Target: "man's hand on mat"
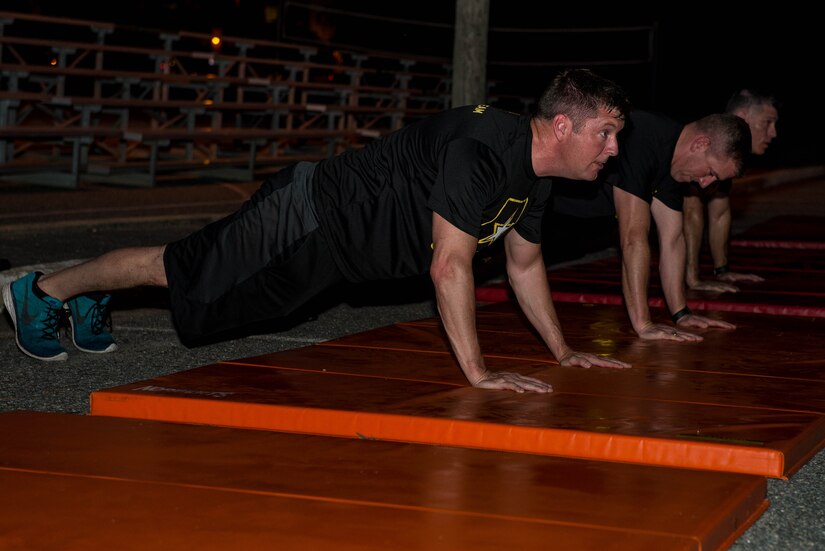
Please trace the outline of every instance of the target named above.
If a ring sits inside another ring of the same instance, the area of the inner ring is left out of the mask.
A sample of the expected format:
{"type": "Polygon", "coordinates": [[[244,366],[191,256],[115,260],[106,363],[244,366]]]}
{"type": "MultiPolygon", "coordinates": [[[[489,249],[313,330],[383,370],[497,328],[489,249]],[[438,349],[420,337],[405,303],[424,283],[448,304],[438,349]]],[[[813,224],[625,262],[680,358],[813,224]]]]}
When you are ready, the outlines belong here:
{"type": "Polygon", "coordinates": [[[678,327],[704,328],[736,329],[735,325],[731,323],[713,319],[703,316],[691,313],[691,314],[686,315],[678,320],[678,327]]]}
{"type": "Polygon", "coordinates": [[[551,385],[540,380],[515,373],[503,371],[495,372],[487,370],[484,374],[481,379],[472,383],[474,387],[488,389],[496,389],[511,390],[519,393],[523,393],[528,391],[542,393],[551,393],[553,389],[551,385]]]}
{"type": "Polygon", "coordinates": [[[606,356],[600,356],[590,353],[571,351],[559,360],[560,365],[565,366],[577,366],[587,368],[594,366],[612,368],[618,368],[622,369],[631,367],[631,364],[606,356]]]}
{"type": "Polygon", "coordinates": [[[756,274],[732,272],[726,272],[717,276],[716,276],[718,280],[731,283],[739,282],[743,281],[754,282],[765,282],[764,278],[756,274]]]}
{"type": "MultiPolygon", "coordinates": [[[[700,342],[704,339],[700,336],[690,332],[684,331],[669,325],[650,323],[637,333],[640,338],[648,340],[671,340],[679,342],[700,342]]],[[[686,319],[693,316],[688,315],[681,319],[686,319]]]]}
{"type": "Polygon", "coordinates": [[[701,280],[690,287],[693,290],[717,292],[739,292],[739,288],[733,284],[721,281],[701,280]]]}

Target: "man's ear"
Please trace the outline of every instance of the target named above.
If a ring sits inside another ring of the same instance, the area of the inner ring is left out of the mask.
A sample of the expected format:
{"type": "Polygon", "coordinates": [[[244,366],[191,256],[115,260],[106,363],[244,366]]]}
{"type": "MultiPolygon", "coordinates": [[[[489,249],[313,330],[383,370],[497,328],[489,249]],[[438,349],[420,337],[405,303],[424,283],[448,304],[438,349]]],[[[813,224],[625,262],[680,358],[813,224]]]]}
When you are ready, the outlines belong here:
{"type": "Polygon", "coordinates": [[[698,135],[691,143],[691,152],[701,152],[709,148],[711,144],[711,140],[709,136],[705,135],[698,135]]]}
{"type": "Polygon", "coordinates": [[[572,132],[572,122],[568,116],[563,114],[556,114],[552,120],[552,124],[553,132],[557,140],[562,141],[566,135],[572,132]]]}

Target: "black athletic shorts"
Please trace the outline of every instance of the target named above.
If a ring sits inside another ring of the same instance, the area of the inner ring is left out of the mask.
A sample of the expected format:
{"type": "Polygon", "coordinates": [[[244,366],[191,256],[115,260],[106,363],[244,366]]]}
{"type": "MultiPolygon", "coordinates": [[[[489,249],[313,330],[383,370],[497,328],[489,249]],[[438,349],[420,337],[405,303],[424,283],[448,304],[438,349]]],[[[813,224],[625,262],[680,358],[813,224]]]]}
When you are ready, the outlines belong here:
{"type": "Polygon", "coordinates": [[[235,213],[208,225],[187,237],[168,244],[163,257],[170,295],[172,316],[176,329],[184,342],[238,328],[253,323],[285,316],[343,278],[334,261],[327,242],[319,228],[311,197],[311,182],[315,164],[302,162],[282,170],[269,180],[235,213]]]}

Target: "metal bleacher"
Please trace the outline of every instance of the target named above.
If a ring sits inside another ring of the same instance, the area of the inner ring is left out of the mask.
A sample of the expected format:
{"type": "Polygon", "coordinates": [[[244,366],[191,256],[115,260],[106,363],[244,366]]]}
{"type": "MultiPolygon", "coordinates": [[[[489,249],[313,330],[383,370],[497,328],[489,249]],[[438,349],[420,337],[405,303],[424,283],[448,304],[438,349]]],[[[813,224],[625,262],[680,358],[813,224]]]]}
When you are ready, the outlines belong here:
{"type": "MultiPolygon", "coordinates": [[[[451,106],[452,59],[431,53],[451,51],[452,24],[384,18],[336,9],[340,30],[351,32],[336,42],[279,34],[277,41],[223,35],[219,46],[212,46],[210,34],[180,30],[175,32],[103,22],[0,11],[0,180],[73,188],[83,181],[150,187],[166,180],[202,178],[251,181],[297,160],[317,160],[363,145],[409,123],[451,106]],[[414,48],[416,53],[374,49],[377,40],[351,35],[363,26],[365,16],[397,41],[407,38],[402,47],[414,48]],[[413,33],[407,25],[419,26],[413,33]],[[427,40],[409,40],[414,35],[427,40]]],[[[487,64],[487,104],[526,114],[554,70],[567,66],[592,67],[623,84],[640,103],[656,104],[656,24],[630,27],[590,28],[546,28],[490,27],[489,32],[491,51],[487,64]]],[[[284,3],[286,13],[323,9],[291,0],[284,3]]]]}
{"type": "Polygon", "coordinates": [[[450,66],[446,59],[405,57],[339,50],[331,64],[329,53],[311,46],[224,36],[219,47],[212,46],[209,35],[183,31],[172,33],[119,26],[110,23],[0,12],[0,178],[59,187],[76,187],[81,179],[122,185],[151,186],[168,177],[196,176],[249,181],[261,173],[300,159],[319,159],[361,146],[412,121],[449,107],[450,66]]]}

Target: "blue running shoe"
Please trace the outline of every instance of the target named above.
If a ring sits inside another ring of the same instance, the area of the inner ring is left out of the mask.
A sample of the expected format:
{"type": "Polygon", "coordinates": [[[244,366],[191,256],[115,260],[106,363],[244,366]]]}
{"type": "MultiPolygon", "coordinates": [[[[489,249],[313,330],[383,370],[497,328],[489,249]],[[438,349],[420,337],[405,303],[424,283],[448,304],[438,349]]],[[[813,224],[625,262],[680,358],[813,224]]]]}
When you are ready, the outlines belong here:
{"type": "Polygon", "coordinates": [[[59,326],[64,314],[63,302],[45,294],[35,285],[42,273],[32,272],[21,278],[3,286],[3,300],[14,326],[17,345],[27,356],[46,361],[61,361],[67,358],[67,353],[59,341],[59,326]]]}
{"type": "Polygon", "coordinates": [[[97,293],[86,295],[80,295],[67,301],[66,306],[70,314],[69,318],[71,327],[72,340],[76,348],[84,352],[97,353],[107,353],[116,350],[117,346],[111,334],[112,325],[109,307],[110,295],[97,293]]]}

